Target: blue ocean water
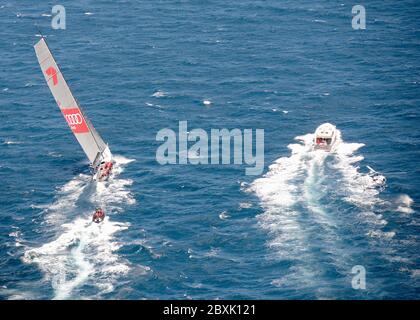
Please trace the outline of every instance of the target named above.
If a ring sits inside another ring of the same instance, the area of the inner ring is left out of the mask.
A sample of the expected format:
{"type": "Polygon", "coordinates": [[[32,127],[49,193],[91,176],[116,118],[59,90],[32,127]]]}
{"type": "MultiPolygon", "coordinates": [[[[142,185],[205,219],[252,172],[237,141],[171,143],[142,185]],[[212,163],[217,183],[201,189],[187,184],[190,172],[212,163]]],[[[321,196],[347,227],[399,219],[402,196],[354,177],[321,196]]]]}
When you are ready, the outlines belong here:
{"type": "Polygon", "coordinates": [[[171,1],[76,1],[61,1],[67,12],[66,30],[52,30],[50,13],[54,2],[0,1],[0,113],[3,120],[0,131],[0,299],[419,299],[419,208],[420,197],[419,166],[420,4],[416,1],[364,1],[367,15],[366,31],[351,29],[351,1],[171,1]],[[247,176],[243,165],[159,165],[156,161],[156,132],[165,127],[177,129],[179,120],[187,120],[190,128],[260,128],[265,130],[265,170],[262,176],[247,176]],[[44,80],[33,49],[40,28],[76,97],[116,157],[116,176],[107,186],[90,182],[87,160],[63,119],[44,80]],[[309,152],[310,135],[321,122],[335,123],[343,138],[336,155],[309,152]],[[352,268],[358,264],[366,269],[366,290],[352,289],[352,268]],[[89,223],[94,206],[104,206],[109,216],[101,227],[89,223]],[[386,187],[376,185],[368,166],[387,178],[386,187]]]}

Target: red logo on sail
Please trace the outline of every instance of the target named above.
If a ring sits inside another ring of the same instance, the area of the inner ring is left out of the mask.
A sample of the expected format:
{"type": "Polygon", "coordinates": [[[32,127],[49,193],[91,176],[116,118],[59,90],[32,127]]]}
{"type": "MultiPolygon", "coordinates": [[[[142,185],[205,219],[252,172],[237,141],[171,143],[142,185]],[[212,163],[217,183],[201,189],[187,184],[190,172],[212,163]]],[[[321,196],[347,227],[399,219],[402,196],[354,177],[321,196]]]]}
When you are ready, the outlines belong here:
{"type": "Polygon", "coordinates": [[[55,68],[51,66],[52,67],[50,67],[45,71],[47,75],[52,77],[54,87],[56,84],[57,86],[58,81],[57,72],[55,68]]]}
{"type": "Polygon", "coordinates": [[[89,132],[89,130],[86,123],[84,118],[79,108],[72,108],[70,109],[61,109],[62,112],[68,124],[74,133],[84,133],[89,132]]]}

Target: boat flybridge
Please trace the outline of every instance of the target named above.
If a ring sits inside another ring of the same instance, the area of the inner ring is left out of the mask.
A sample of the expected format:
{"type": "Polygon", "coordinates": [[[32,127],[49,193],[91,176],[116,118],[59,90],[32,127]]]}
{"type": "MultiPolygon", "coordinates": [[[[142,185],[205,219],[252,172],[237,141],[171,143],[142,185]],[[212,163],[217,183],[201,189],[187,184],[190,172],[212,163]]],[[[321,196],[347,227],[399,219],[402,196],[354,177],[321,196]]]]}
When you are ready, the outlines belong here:
{"type": "Polygon", "coordinates": [[[112,172],[113,162],[112,155],[108,146],[103,140],[86,116],[78,103],[74,97],[63,76],[53,56],[48,47],[44,37],[42,37],[34,46],[37,58],[44,76],[52,94],[70,128],[78,141],[90,162],[91,167],[93,170],[93,179],[99,181],[103,181],[107,179],[112,172]]]}
{"type": "Polygon", "coordinates": [[[338,134],[337,130],[335,126],[329,123],[325,123],[321,125],[316,129],[314,136],[313,146],[314,150],[320,150],[331,151],[337,142],[337,138],[338,134]]]}

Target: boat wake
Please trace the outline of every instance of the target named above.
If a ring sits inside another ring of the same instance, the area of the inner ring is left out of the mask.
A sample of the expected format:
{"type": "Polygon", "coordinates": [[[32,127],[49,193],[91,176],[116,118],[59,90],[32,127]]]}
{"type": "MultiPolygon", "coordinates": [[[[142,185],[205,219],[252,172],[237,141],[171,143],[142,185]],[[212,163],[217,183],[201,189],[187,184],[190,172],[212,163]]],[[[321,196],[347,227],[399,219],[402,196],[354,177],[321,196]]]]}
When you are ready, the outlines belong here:
{"type": "Polygon", "coordinates": [[[336,279],[348,279],[351,268],[357,263],[349,250],[346,235],[341,229],[354,229],[358,223],[364,224],[364,236],[368,237],[374,234],[392,238],[392,233],[387,233],[381,230],[387,222],[381,214],[377,214],[376,208],[384,204],[379,195],[385,187],[386,180],[384,176],[370,168],[368,172],[363,173],[359,165],[363,157],[355,154],[364,144],[348,143],[342,141],[339,130],[335,152],[331,153],[320,150],[313,150],[313,134],[295,137],[298,143],[290,144],[291,156],[277,159],[269,168],[268,172],[262,177],[252,182],[245,190],[255,193],[259,199],[264,212],[257,217],[259,225],[271,235],[268,245],[275,254],[270,256],[290,264],[289,272],[285,274],[279,279],[273,280],[272,284],[300,295],[299,290],[305,288],[311,288],[310,292],[315,294],[315,298],[328,298],[331,293],[326,282],[333,273],[336,279]],[[354,212],[359,212],[359,216],[355,219],[354,212]]]}
{"type": "Polygon", "coordinates": [[[99,182],[93,183],[90,176],[81,174],[73,179],[58,190],[57,199],[50,205],[43,208],[45,219],[42,227],[47,229],[47,233],[51,232],[51,236],[53,240],[38,247],[26,249],[23,258],[24,263],[36,263],[44,275],[44,281],[49,282],[53,290],[54,299],[84,298],[81,292],[91,292],[93,296],[105,294],[114,291],[114,286],[119,276],[126,274],[130,268],[128,263],[120,258],[117,252],[121,245],[116,238],[117,233],[128,228],[130,224],[113,221],[115,215],[122,212],[124,205],[131,205],[136,202],[128,188],[132,184],[131,180],[118,178],[119,174],[123,172],[124,166],[135,160],[116,156],[113,176],[106,182],[99,182]],[[108,213],[103,223],[99,224],[92,223],[92,211],[95,206],[101,206],[108,213]]]}

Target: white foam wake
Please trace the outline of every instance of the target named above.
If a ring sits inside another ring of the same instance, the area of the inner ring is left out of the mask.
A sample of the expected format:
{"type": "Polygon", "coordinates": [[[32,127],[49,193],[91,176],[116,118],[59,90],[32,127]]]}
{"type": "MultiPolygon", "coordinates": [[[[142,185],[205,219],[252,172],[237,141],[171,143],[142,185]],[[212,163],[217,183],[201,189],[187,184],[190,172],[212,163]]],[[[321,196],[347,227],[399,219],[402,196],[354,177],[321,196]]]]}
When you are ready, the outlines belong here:
{"type": "Polygon", "coordinates": [[[380,192],[383,188],[386,181],[385,177],[368,166],[369,173],[361,173],[358,163],[364,159],[364,157],[360,155],[353,155],[357,150],[364,146],[364,144],[356,143],[340,143],[337,148],[336,153],[336,161],[333,167],[341,171],[343,179],[341,187],[345,190],[346,195],[345,199],[349,202],[361,207],[371,207],[379,203],[381,200],[378,196],[380,192]]]}
{"type": "MultiPolygon", "coordinates": [[[[353,154],[364,145],[357,143],[347,143],[342,141],[340,133],[337,146],[332,154],[319,150],[312,150],[313,133],[294,138],[301,143],[288,145],[291,152],[291,156],[277,159],[274,164],[269,167],[269,171],[261,178],[257,179],[251,184],[250,189],[260,198],[262,206],[268,211],[288,210],[296,204],[300,204],[317,214],[318,219],[328,219],[325,210],[321,208],[319,201],[327,192],[334,191],[335,195],[340,196],[346,201],[367,210],[383,201],[378,196],[385,186],[386,178],[371,168],[368,173],[362,173],[358,164],[364,157],[353,154]],[[340,173],[334,186],[328,186],[326,181],[328,177],[325,173],[325,169],[333,169],[335,174],[340,173]],[[327,157],[332,157],[332,161],[326,162],[327,157]]],[[[324,223],[331,223],[325,220],[324,223]]]]}
{"type": "Polygon", "coordinates": [[[45,208],[47,226],[56,229],[56,236],[54,240],[35,248],[28,248],[24,254],[23,261],[27,263],[36,263],[44,273],[46,281],[51,282],[55,299],[65,299],[75,297],[83,297],[82,293],[76,291],[84,284],[99,289],[100,294],[111,292],[118,277],[128,272],[130,268],[128,263],[120,258],[117,252],[121,245],[116,238],[116,234],[128,228],[130,224],[112,221],[113,215],[122,211],[122,205],[136,203],[128,188],[132,184],[131,180],[117,178],[123,171],[124,166],[134,160],[116,156],[113,175],[108,182],[99,182],[93,183],[90,176],[84,175],[79,175],[59,189],[57,199],[50,205],[45,208]],[[100,205],[106,211],[107,216],[103,223],[99,224],[92,223],[91,218],[94,207],[100,205]]]}
{"type": "MultiPolygon", "coordinates": [[[[378,196],[387,179],[372,169],[367,173],[360,172],[358,164],[364,158],[354,154],[364,144],[347,143],[343,141],[339,132],[337,146],[332,153],[312,149],[313,134],[309,134],[295,138],[299,143],[290,144],[291,155],[287,157],[281,157],[269,166],[269,171],[262,177],[254,181],[247,190],[257,194],[264,212],[257,217],[259,225],[272,235],[268,245],[273,250],[277,258],[293,260],[293,275],[287,275],[288,278],[292,277],[293,283],[301,282],[302,286],[313,285],[319,287],[318,263],[317,248],[311,253],[312,242],[317,238],[327,242],[334,238],[334,244],[328,252],[328,256],[339,269],[344,269],[349,258],[344,250],[339,249],[341,245],[336,232],[337,224],[337,213],[329,205],[331,198],[338,197],[342,200],[357,206],[374,216],[375,222],[384,221],[382,216],[373,213],[372,208],[382,200],[378,196]]],[[[273,281],[274,285],[283,285],[291,282],[273,281]]],[[[381,228],[384,223],[376,223],[375,226],[381,228]]]]}
{"type": "Polygon", "coordinates": [[[279,158],[269,167],[269,171],[261,178],[255,180],[250,186],[248,191],[253,191],[260,198],[264,213],[258,216],[259,224],[262,228],[268,231],[271,236],[271,239],[268,244],[275,254],[275,258],[293,261],[292,273],[282,277],[283,280],[287,278],[287,281],[273,280],[272,284],[278,286],[285,287],[292,283],[297,288],[304,285],[316,278],[316,270],[313,269],[310,262],[314,258],[310,256],[307,244],[308,242],[307,236],[300,221],[300,212],[297,206],[302,200],[303,197],[301,187],[305,179],[305,172],[308,170],[307,157],[311,151],[310,142],[313,139],[311,134],[295,138],[302,143],[291,144],[287,147],[291,150],[291,156],[279,158]]]}

